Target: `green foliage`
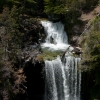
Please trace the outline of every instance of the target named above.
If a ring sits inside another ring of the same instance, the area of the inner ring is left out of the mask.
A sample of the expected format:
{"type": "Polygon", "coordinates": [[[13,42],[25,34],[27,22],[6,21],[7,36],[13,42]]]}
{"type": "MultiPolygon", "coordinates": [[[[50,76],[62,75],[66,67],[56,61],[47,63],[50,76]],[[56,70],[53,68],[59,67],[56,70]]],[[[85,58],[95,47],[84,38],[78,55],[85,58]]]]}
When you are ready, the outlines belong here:
{"type": "MultiPolygon", "coordinates": [[[[22,43],[23,32],[22,34],[19,30],[20,27],[18,21],[19,23],[18,10],[15,5],[14,7],[13,5],[13,7],[10,12],[9,7],[5,7],[3,10],[2,14],[0,14],[0,58],[1,56],[0,65],[0,90],[1,88],[0,92],[0,96],[2,92],[3,93],[5,94],[2,94],[2,98],[5,100],[6,98],[11,100],[14,96],[10,96],[15,94],[14,92],[18,93],[18,91],[16,91],[15,86],[14,88],[15,84],[14,81],[16,80],[14,76],[12,75],[15,75],[15,66],[16,68],[15,64],[18,63],[17,60],[17,53],[18,53],[20,49],[19,47],[22,43]]],[[[1,97],[0,100],[2,100],[1,97]]],[[[17,69],[16,70],[17,72],[17,69]]]]}
{"type": "Polygon", "coordinates": [[[88,61],[87,66],[89,69],[94,68],[96,64],[99,60],[96,60],[99,58],[97,58],[100,54],[100,52],[98,51],[100,48],[99,43],[100,45],[100,33],[96,32],[91,32],[86,38],[86,35],[84,39],[86,40],[82,40],[85,42],[82,42],[83,44],[82,43],[84,52],[83,55],[83,61],[86,60],[88,61]],[[97,53],[97,54],[96,55],[96,53],[97,53]],[[94,64],[94,62],[95,62],[95,63],[94,64]],[[93,64],[92,65],[92,63],[93,63],[93,64]]]}
{"type": "Polygon", "coordinates": [[[99,0],[90,0],[92,1],[88,0],[85,0],[85,4],[86,2],[85,6],[87,9],[95,6],[98,4],[99,0]]]}
{"type": "Polygon", "coordinates": [[[83,64],[80,66],[84,69],[81,70],[86,71],[88,72],[86,73],[90,73],[89,79],[91,76],[92,78],[90,80],[90,84],[92,84],[94,85],[90,88],[89,89],[91,96],[91,98],[94,98],[92,99],[96,98],[98,99],[100,95],[100,17],[99,17],[95,19],[92,24],[91,31],[87,34],[83,36],[82,43],[81,41],[83,48],[82,46],[83,50],[82,61],[83,64]]]}
{"type": "Polygon", "coordinates": [[[21,0],[23,1],[19,0],[0,0],[0,6],[2,11],[3,7],[7,7],[12,8],[14,5],[18,7],[19,8],[21,13],[29,13],[29,12],[34,14],[34,13],[38,12],[35,10],[38,10],[37,6],[37,2],[34,0],[21,0]]]}
{"type": "Polygon", "coordinates": [[[42,56],[44,60],[52,60],[57,59],[55,58],[59,55],[61,55],[62,57],[63,53],[62,51],[51,51],[47,49],[45,49],[44,51],[43,49],[43,53],[42,56]]]}
{"type": "Polygon", "coordinates": [[[3,34],[2,32],[2,43],[3,41],[4,45],[7,45],[8,43],[9,47],[12,47],[9,45],[13,45],[11,44],[12,42],[14,46],[14,43],[16,45],[20,45],[21,43],[21,39],[23,35],[23,34],[19,32],[18,16],[18,11],[16,7],[14,6],[11,10],[10,12],[8,8],[6,8],[4,9],[2,15],[0,17],[0,23],[2,23],[4,27],[5,30],[3,34]]]}
{"type": "Polygon", "coordinates": [[[83,0],[56,0],[58,1],[50,0],[44,0],[45,4],[44,8],[46,9],[44,11],[48,14],[65,14],[69,11],[73,9],[74,10],[80,10],[82,7],[84,3],[85,5],[85,1],[83,0]]]}
{"type": "Polygon", "coordinates": [[[56,1],[51,0],[53,1],[49,0],[44,0],[45,4],[45,8],[44,6],[45,10],[44,11],[48,14],[61,14],[65,12],[66,11],[65,7],[66,9],[65,4],[66,3],[65,0],[59,1],[60,0],[56,1]]]}
{"type": "Polygon", "coordinates": [[[35,3],[35,1],[33,0],[22,0],[24,1],[16,0],[0,0],[0,3],[4,5],[14,5],[21,4],[26,2],[31,3],[35,3]]]}

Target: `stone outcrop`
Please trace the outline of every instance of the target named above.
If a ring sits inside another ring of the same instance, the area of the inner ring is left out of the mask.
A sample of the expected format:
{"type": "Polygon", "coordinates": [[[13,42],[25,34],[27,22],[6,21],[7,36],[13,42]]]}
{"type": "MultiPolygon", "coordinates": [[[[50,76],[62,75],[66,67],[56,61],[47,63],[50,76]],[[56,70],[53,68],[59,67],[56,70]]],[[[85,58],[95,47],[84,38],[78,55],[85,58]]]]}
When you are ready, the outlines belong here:
{"type": "Polygon", "coordinates": [[[32,18],[28,16],[24,15],[22,15],[21,17],[20,15],[19,21],[20,19],[19,23],[21,28],[20,27],[20,31],[24,33],[25,34],[23,38],[23,42],[24,42],[29,45],[30,44],[32,44],[39,43],[39,39],[41,39],[43,41],[45,37],[44,30],[44,29],[41,24],[39,19],[37,18],[32,18]]]}
{"type": "MultiPolygon", "coordinates": [[[[41,56],[41,52],[39,46],[37,45],[38,46],[34,45],[33,46],[31,45],[23,49],[20,59],[20,63],[22,68],[23,68],[24,73],[26,77],[26,83],[23,83],[23,86],[26,87],[26,93],[27,95],[25,96],[25,93],[23,97],[29,98],[27,99],[32,100],[43,100],[44,96],[45,83],[44,82],[44,74],[45,76],[44,71],[44,62],[41,56]]],[[[21,99],[25,100],[23,98],[21,99]]]]}

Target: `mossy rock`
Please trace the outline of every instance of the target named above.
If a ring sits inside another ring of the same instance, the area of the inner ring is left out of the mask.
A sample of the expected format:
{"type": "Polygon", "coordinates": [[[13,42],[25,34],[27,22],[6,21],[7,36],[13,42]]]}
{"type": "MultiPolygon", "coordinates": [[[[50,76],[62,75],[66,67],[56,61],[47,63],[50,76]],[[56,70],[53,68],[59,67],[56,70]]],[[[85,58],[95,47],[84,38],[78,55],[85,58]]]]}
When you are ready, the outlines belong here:
{"type": "Polygon", "coordinates": [[[43,54],[42,55],[44,60],[52,60],[56,59],[58,55],[62,55],[64,53],[61,51],[54,51],[46,50],[47,49],[43,50],[43,54]]]}
{"type": "Polygon", "coordinates": [[[42,55],[40,54],[39,53],[35,59],[36,60],[40,62],[43,62],[44,60],[42,55]]]}

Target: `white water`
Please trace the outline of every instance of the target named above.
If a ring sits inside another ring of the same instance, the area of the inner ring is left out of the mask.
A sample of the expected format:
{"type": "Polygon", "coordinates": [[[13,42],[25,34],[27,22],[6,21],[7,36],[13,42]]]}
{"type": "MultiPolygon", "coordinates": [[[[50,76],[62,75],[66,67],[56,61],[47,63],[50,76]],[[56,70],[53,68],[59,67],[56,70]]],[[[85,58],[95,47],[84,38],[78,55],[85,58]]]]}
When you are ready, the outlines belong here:
{"type": "Polygon", "coordinates": [[[45,94],[45,100],[80,100],[80,88],[81,82],[80,84],[81,79],[80,77],[81,73],[77,71],[77,65],[80,59],[81,58],[76,58],[72,56],[67,56],[69,57],[65,57],[64,62],[62,63],[59,56],[57,59],[50,61],[45,61],[46,75],[46,81],[45,85],[46,83],[45,94]]]}
{"type": "MultiPolygon", "coordinates": [[[[45,70],[46,74],[45,79],[45,100],[80,100],[81,83],[81,71],[80,73],[77,69],[78,63],[80,60],[80,58],[76,58],[72,56],[71,50],[74,48],[70,47],[67,51],[64,58],[62,62],[61,59],[58,55],[57,59],[50,61],[46,60],[45,63],[45,70]]],[[[69,47],[68,40],[66,33],[65,33],[63,24],[61,22],[53,23],[49,21],[41,21],[41,22],[44,27],[45,31],[47,35],[47,37],[45,43],[42,44],[43,49],[44,48],[48,47],[51,50],[65,50],[69,47]],[[54,40],[54,44],[50,43],[50,39],[51,35],[54,40]]]]}
{"type": "Polygon", "coordinates": [[[46,42],[41,45],[43,49],[44,48],[47,47],[51,50],[66,50],[66,47],[67,49],[69,45],[68,42],[68,38],[65,31],[64,30],[64,25],[60,22],[52,23],[54,22],[46,21],[41,21],[42,25],[44,28],[45,32],[47,36],[45,41],[46,42]],[[51,43],[50,41],[52,36],[53,40],[54,43],[51,43]]]}

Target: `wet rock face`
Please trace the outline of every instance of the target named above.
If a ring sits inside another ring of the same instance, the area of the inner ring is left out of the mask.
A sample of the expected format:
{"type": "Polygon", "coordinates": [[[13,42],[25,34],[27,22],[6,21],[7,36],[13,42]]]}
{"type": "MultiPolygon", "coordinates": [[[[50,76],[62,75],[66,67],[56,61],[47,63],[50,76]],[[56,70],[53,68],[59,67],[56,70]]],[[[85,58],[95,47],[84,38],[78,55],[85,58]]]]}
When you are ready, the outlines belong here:
{"type": "Polygon", "coordinates": [[[26,82],[25,85],[27,88],[26,93],[27,91],[28,96],[28,100],[43,100],[44,96],[45,85],[44,78],[44,74],[45,76],[44,71],[44,61],[40,59],[41,60],[37,59],[41,52],[40,51],[39,47],[35,45],[32,45],[34,46],[32,49],[32,46],[27,47],[25,49],[24,48],[22,53],[21,56],[21,64],[23,68],[26,78],[26,82]]]}
{"type": "Polygon", "coordinates": [[[70,41],[71,44],[75,46],[79,43],[76,42],[78,42],[79,36],[72,36],[71,40],[70,41]]]}

